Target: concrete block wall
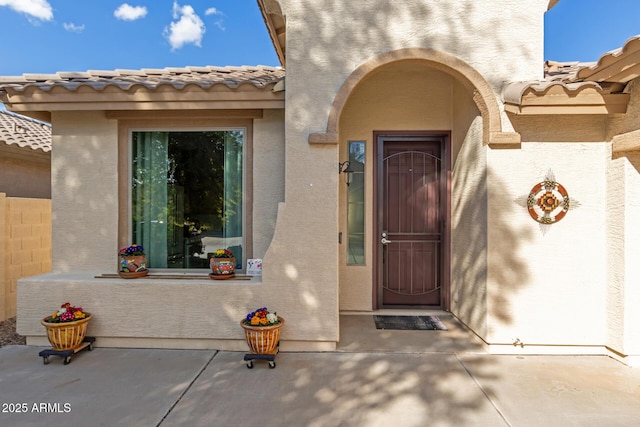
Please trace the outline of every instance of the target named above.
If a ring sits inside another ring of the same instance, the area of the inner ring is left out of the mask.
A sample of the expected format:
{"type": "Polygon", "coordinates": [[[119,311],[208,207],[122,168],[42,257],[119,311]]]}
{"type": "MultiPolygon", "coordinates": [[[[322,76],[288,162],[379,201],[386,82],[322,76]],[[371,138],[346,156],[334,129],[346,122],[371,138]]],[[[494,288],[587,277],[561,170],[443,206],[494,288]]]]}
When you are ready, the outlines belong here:
{"type": "Polygon", "coordinates": [[[17,286],[18,279],[37,275],[51,271],[51,201],[47,199],[15,198],[7,197],[5,193],[0,193],[0,321],[16,316],[17,286]]]}

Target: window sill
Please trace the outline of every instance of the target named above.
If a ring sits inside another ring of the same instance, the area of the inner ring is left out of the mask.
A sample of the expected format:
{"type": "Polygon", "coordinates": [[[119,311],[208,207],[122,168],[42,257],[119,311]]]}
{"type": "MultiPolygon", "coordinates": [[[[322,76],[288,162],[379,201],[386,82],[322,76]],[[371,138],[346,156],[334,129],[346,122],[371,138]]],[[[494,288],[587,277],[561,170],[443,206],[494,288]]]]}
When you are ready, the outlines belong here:
{"type": "Polygon", "coordinates": [[[148,275],[137,278],[124,278],[116,273],[104,273],[93,277],[97,279],[114,279],[132,281],[173,281],[177,280],[192,281],[204,281],[212,283],[256,284],[262,282],[261,276],[252,276],[237,274],[232,279],[217,280],[210,277],[208,273],[184,273],[150,272],[148,275]]]}

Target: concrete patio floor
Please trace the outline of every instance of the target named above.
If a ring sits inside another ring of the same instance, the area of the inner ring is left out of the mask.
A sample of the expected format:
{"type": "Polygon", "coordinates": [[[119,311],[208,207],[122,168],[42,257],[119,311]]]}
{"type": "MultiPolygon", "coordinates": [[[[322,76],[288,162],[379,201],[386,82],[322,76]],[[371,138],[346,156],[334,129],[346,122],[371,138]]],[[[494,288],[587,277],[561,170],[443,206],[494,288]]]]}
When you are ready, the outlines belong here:
{"type": "Polygon", "coordinates": [[[45,366],[37,355],[42,347],[12,346],[0,348],[0,426],[64,426],[87,425],[112,426],[389,426],[627,426],[640,424],[640,369],[629,368],[606,356],[505,356],[489,355],[451,319],[443,319],[450,331],[377,331],[367,326],[370,316],[341,316],[341,345],[336,352],[316,353],[282,352],[276,357],[276,369],[269,369],[266,362],[256,361],[253,369],[247,369],[241,353],[210,350],[164,350],[99,348],[78,354],[66,367],[58,357],[45,366]],[[377,349],[369,340],[372,336],[383,341],[377,349]]]}

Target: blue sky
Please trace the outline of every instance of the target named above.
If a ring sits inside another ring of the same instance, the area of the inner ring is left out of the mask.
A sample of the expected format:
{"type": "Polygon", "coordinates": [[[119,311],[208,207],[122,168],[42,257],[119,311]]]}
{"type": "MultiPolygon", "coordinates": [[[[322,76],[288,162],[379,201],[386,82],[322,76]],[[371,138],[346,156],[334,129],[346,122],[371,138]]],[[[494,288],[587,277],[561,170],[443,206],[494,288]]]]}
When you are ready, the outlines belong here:
{"type": "Polygon", "coordinates": [[[636,35],[640,35],[640,0],[560,0],[558,4],[545,15],[545,60],[550,59],[560,61],[580,61],[584,62],[597,61],[601,55],[608,51],[621,47],[630,38],[636,35]]]}
{"type": "Polygon", "coordinates": [[[155,68],[207,65],[279,65],[256,1],[252,0],[124,0],[0,0],[0,76],[19,75],[26,73],[52,73],[58,71],[72,71],[155,68]]]}
{"type": "MultiPolygon", "coordinates": [[[[91,69],[130,69],[176,67],[191,65],[279,65],[255,0],[131,0],[126,3],[120,0],[0,0],[0,75],[20,75],[24,73],[52,73],[58,71],[85,71],[91,69]]],[[[622,46],[631,36],[640,34],[640,0],[562,0],[545,16],[545,59],[595,61],[604,52],[622,46]]]]}

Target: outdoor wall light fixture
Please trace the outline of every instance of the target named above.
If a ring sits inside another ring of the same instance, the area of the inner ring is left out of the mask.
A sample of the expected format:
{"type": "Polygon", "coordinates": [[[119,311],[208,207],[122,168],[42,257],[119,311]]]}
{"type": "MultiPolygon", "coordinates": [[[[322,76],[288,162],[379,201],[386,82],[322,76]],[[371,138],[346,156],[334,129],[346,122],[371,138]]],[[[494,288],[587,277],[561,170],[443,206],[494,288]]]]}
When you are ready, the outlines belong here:
{"type": "Polygon", "coordinates": [[[350,185],[352,177],[353,170],[350,167],[350,162],[348,161],[344,161],[346,162],[339,163],[339,174],[344,173],[345,175],[345,181],[348,187],[350,185]]]}

